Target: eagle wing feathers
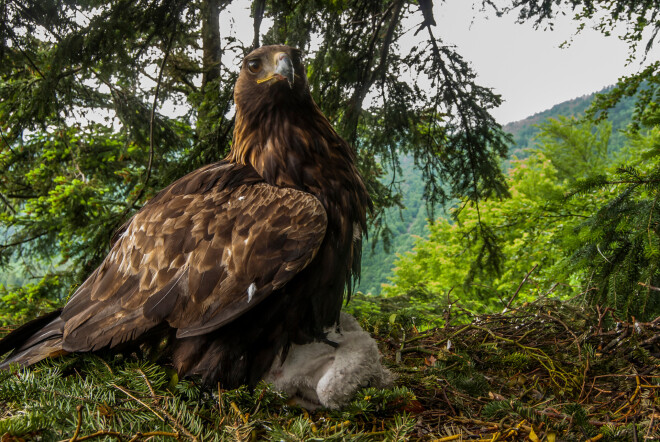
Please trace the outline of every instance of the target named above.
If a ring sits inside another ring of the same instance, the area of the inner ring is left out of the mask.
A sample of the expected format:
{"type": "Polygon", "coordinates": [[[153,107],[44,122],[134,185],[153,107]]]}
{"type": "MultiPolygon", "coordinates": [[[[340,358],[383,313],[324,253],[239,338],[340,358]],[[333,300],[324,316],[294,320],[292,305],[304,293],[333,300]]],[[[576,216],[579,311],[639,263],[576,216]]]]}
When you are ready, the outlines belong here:
{"type": "Polygon", "coordinates": [[[326,212],[317,197],[295,189],[271,186],[254,178],[249,166],[221,163],[197,171],[172,184],[147,205],[123,228],[106,260],[77,291],[61,313],[64,320],[63,346],[65,351],[87,351],[110,347],[132,340],[164,321],[177,330],[177,338],[194,336],[215,330],[248,311],[276,290],[282,287],[313,260],[324,238],[327,224],[326,212]],[[239,171],[248,178],[232,176],[239,171]]]}

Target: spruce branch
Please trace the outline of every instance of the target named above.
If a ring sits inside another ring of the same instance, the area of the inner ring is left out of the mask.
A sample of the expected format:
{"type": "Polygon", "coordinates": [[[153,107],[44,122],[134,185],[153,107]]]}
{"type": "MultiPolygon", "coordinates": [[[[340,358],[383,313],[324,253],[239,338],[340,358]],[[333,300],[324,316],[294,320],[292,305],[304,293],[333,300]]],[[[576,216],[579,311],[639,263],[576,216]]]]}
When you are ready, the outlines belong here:
{"type": "Polygon", "coordinates": [[[11,212],[15,215],[17,214],[16,210],[12,205],[1,192],[0,195],[0,199],[11,212]]]}
{"type": "Polygon", "coordinates": [[[153,409],[147,404],[133,395],[128,391],[124,388],[120,386],[115,384],[110,384],[115,388],[116,388],[121,391],[132,399],[139,403],[150,411],[156,416],[163,422],[167,422],[167,420],[153,409]]]}

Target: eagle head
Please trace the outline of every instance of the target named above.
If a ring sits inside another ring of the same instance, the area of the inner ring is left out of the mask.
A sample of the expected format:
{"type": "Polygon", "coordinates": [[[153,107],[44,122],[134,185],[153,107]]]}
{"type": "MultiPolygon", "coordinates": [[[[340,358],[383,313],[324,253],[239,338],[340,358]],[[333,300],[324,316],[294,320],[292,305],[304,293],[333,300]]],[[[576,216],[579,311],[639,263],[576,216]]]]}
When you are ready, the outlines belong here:
{"type": "Polygon", "coordinates": [[[311,100],[305,69],[301,61],[302,55],[300,50],[283,45],[262,46],[253,51],[244,58],[239,76],[234,91],[234,96],[238,114],[246,113],[251,114],[263,112],[271,112],[279,108],[286,108],[296,104],[300,105],[311,100]]]}

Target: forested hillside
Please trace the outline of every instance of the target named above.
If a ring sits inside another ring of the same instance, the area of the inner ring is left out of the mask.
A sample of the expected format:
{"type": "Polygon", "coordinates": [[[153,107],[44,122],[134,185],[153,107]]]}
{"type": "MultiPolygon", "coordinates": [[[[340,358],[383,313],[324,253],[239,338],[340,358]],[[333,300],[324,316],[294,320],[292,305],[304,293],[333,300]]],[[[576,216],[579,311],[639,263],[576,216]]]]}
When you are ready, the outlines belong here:
{"type": "Polygon", "coordinates": [[[416,169],[412,157],[403,155],[400,159],[400,169],[396,175],[390,174],[384,179],[383,183],[391,183],[393,179],[400,186],[402,197],[401,201],[402,207],[391,208],[386,210],[385,219],[392,232],[392,238],[386,250],[383,240],[376,237],[372,234],[363,249],[362,268],[362,276],[358,288],[362,293],[379,294],[383,283],[391,276],[394,262],[398,254],[404,253],[412,249],[417,238],[427,235],[427,210],[423,195],[424,182],[420,171],[416,169]]]}
{"type": "MultiPolygon", "coordinates": [[[[557,104],[550,108],[519,121],[506,124],[504,130],[513,135],[513,142],[509,150],[509,157],[524,158],[530,154],[526,150],[535,148],[535,138],[539,131],[538,125],[550,119],[556,119],[560,116],[570,117],[575,116],[584,116],[585,112],[593,102],[595,97],[599,93],[605,93],[613,88],[609,87],[597,93],[593,93],[557,104]]],[[[625,129],[630,122],[634,108],[634,98],[626,97],[617,104],[614,108],[609,111],[607,120],[612,124],[611,150],[617,151],[622,147],[623,139],[619,131],[625,129]]]]}

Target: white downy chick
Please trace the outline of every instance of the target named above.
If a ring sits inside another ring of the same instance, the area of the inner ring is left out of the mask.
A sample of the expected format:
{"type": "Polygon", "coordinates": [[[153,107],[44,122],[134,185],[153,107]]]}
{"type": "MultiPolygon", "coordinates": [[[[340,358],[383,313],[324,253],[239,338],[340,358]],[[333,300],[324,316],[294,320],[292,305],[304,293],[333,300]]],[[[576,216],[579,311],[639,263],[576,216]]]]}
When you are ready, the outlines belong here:
{"type": "Polygon", "coordinates": [[[278,356],[264,379],[305,408],[312,409],[320,406],[337,409],[348,404],[358,389],[369,386],[383,388],[392,386],[392,373],[381,365],[381,359],[376,342],[358,323],[351,315],[342,312],[340,318],[339,331],[334,329],[328,330],[327,340],[338,344],[336,348],[324,342],[315,342],[304,345],[292,345],[284,362],[278,356]]]}

